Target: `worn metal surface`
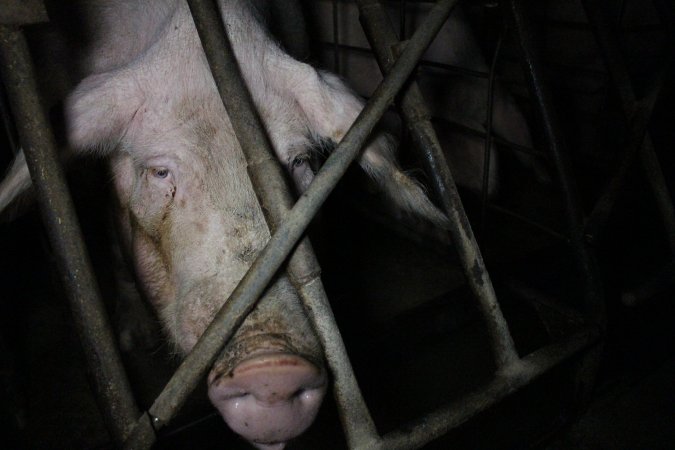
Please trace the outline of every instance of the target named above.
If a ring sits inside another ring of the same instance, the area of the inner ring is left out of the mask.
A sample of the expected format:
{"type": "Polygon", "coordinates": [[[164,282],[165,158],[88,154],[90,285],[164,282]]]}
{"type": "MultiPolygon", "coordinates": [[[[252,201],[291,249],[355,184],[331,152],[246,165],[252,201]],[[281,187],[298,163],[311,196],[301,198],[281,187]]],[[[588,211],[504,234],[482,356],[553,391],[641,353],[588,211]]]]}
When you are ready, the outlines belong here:
{"type": "MultiPolygon", "coordinates": [[[[442,202],[443,209],[449,217],[451,238],[457,252],[468,283],[479,304],[481,310],[487,322],[497,367],[505,367],[518,358],[508,327],[497,302],[494,290],[460,198],[452,175],[450,171],[430,120],[431,116],[425,105],[416,82],[411,82],[401,97],[401,111],[415,147],[422,155],[433,186],[442,202]]],[[[376,0],[358,0],[362,24],[376,56],[381,69],[386,74],[391,72],[395,57],[392,47],[398,40],[383,8],[376,0]]]]}
{"type": "MultiPolygon", "coordinates": [[[[194,0],[191,4],[194,19],[217,86],[238,140],[247,160],[249,173],[271,231],[275,231],[295,202],[283,172],[265,132],[245,83],[241,76],[233,51],[222,24],[213,8],[207,9],[212,3],[194,0]]],[[[334,391],[348,442],[354,447],[376,435],[375,428],[360,391],[320,278],[320,268],[309,241],[305,236],[300,242],[288,261],[287,271],[302,300],[321,342],[334,379],[334,391]]]]}
{"type": "Polygon", "coordinates": [[[47,13],[44,4],[42,0],[0,0],[0,25],[20,25],[44,22],[48,21],[47,13]]]}
{"type": "MultiPolygon", "coordinates": [[[[163,391],[155,401],[149,411],[150,415],[156,419],[156,426],[160,426],[173,416],[205,372],[212,364],[221,348],[252,309],[256,301],[302,235],[311,220],[359,152],[374,127],[414,69],[418,60],[449,15],[457,0],[441,0],[434,7],[389,74],[382,82],[353,125],[316,176],[313,182],[285,218],[225,304],[217,314],[192,351],[182,363],[163,391]]],[[[133,431],[141,433],[140,426],[133,431]]]]}
{"type": "Polygon", "coordinates": [[[402,427],[400,431],[391,432],[384,436],[379,449],[386,450],[419,448],[430,441],[439,437],[458,426],[505,397],[530,383],[535,379],[561,362],[592,344],[598,337],[597,328],[592,327],[583,329],[560,341],[540,349],[521,359],[513,362],[498,374],[489,384],[434,412],[417,421],[402,427]]]}
{"type": "MultiPolygon", "coordinates": [[[[606,317],[603,293],[598,274],[596,262],[585,241],[583,219],[568,160],[568,152],[552,100],[544,79],[542,62],[538,56],[536,44],[540,41],[527,13],[525,0],[507,0],[501,5],[515,30],[523,69],[530,91],[536,116],[542,129],[551,161],[554,165],[566,215],[566,224],[570,245],[582,278],[583,300],[585,312],[590,322],[598,325],[603,335],[606,324],[606,317]]],[[[576,382],[577,405],[581,407],[587,403],[597,374],[603,344],[599,343],[587,352],[577,371],[576,382]]]]}
{"type": "Polygon", "coordinates": [[[122,441],[139,415],[124,371],[81,235],[79,226],[56,151],[55,141],[39,99],[32,64],[24,36],[18,28],[0,25],[0,52],[3,80],[8,92],[10,104],[33,183],[36,190],[42,215],[57,262],[58,269],[69,300],[76,328],[85,353],[88,367],[93,379],[99,406],[111,436],[118,442],[122,441]]]}

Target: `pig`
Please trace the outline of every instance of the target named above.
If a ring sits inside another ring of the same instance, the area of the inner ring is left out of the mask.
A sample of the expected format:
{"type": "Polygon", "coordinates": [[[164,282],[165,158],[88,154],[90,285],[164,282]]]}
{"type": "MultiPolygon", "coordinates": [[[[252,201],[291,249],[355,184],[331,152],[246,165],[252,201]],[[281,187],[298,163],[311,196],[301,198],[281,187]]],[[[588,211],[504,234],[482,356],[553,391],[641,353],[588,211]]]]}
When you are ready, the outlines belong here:
{"type": "MultiPolygon", "coordinates": [[[[84,76],[63,102],[68,146],[72,154],[102,156],[109,162],[115,194],[114,208],[122,254],[131,264],[140,294],[153,306],[172,344],[180,354],[188,354],[271,236],[246,171],[246,163],[216,89],[186,2],[179,0],[86,1],[75,11],[89,43],[77,62],[84,76]]],[[[316,415],[328,385],[320,344],[287,277],[281,274],[271,283],[259,303],[223,351],[208,375],[208,396],[230,427],[259,449],[278,449],[307,429],[316,415]]],[[[290,58],[267,32],[263,22],[263,2],[220,0],[218,5],[243,76],[261,116],[277,156],[300,192],[307,188],[314,174],[308,160],[317,143],[340,142],[364,104],[338,77],[290,58]]],[[[383,132],[375,132],[360,156],[359,165],[377,182],[398,207],[444,227],[446,218],[425,195],[422,187],[399,168],[394,155],[395,139],[383,132]]],[[[30,185],[23,154],[19,154],[0,188],[0,211],[30,185]]]]}

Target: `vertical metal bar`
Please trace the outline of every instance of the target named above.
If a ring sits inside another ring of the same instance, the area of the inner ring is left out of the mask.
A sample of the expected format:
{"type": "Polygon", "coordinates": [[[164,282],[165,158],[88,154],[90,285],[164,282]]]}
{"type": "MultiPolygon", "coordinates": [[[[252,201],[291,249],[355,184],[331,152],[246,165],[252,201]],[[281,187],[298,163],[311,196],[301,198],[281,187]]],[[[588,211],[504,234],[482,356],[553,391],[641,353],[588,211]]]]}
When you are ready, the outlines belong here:
{"type": "MultiPolygon", "coordinates": [[[[582,213],[578,203],[576,189],[571,178],[566,147],[558,120],[551,100],[551,96],[544,82],[543,67],[536,53],[537,37],[524,9],[523,0],[506,0],[503,5],[515,30],[523,69],[534,103],[535,112],[540,122],[550,155],[556,169],[566,214],[568,232],[570,244],[584,282],[584,307],[591,321],[597,323],[603,335],[605,327],[605,311],[602,291],[594,258],[584,241],[582,213]]],[[[578,366],[576,384],[576,395],[577,405],[587,404],[597,372],[602,348],[601,342],[588,352],[578,366]]]]}
{"type": "MultiPolygon", "coordinates": [[[[428,174],[449,218],[451,238],[457,252],[469,285],[487,322],[496,364],[499,369],[504,368],[518,359],[514,344],[507,325],[496,299],[494,290],[453,179],[430,120],[431,116],[425,105],[416,82],[410,82],[401,99],[401,111],[416,148],[423,155],[428,174]]],[[[386,74],[391,72],[395,59],[391,46],[397,43],[396,35],[386,13],[377,0],[357,0],[364,30],[376,55],[382,72],[386,74]]]]}
{"type": "Polygon", "coordinates": [[[492,124],[493,120],[494,92],[495,86],[496,68],[503,40],[506,33],[506,27],[504,26],[498,40],[491,64],[488,81],[488,86],[486,128],[484,159],[481,199],[481,226],[484,232],[486,225],[486,218],[488,206],[489,183],[489,179],[491,156],[491,151],[493,136],[492,124]]]}
{"type": "Polygon", "coordinates": [[[667,66],[659,74],[646,98],[634,105],[630,119],[627,142],[619,166],[609,181],[588,217],[585,230],[586,238],[590,242],[594,242],[607,222],[627,177],[636,157],[642,148],[652,113],[669,69],[667,66]]]}
{"type": "Polygon", "coordinates": [[[399,0],[399,40],[402,41],[406,40],[406,0],[399,0]]]}
{"type": "MultiPolygon", "coordinates": [[[[590,21],[593,26],[597,40],[611,78],[620,100],[625,117],[629,122],[634,116],[638,104],[629,75],[619,51],[618,40],[609,25],[602,10],[602,2],[598,3],[592,0],[583,0],[582,4],[590,21]]],[[[641,164],[647,180],[654,194],[664,225],[671,253],[675,254],[675,208],[656,155],[651,137],[647,131],[640,153],[641,164]]],[[[672,48],[667,67],[672,65],[672,48]]],[[[672,34],[672,24],[668,31],[672,34]]]]}
{"type": "Polygon", "coordinates": [[[334,62],[334,70],[337,74],[341,74],[340,59],[339,30],[339,13],[338,0],[332,0],[332,8],[333,30],[333,40],[334,62]]]}
{"type": "Polygon", "coordinates": [[[125,438],[139,414],[133,399],[130,387],[124,371],[81,235],[79,226],[56,151],[56,144],[38,97],[34,71],[25,38],[19,29],[0,25],[0,58],[3,78],[23,149],[39,202],[43,219],[55,254],[62,281],[67,293],[75,324],[93,380],[99,406],[111,436],[119,443],[125,438]]]}
{"type": "MultiPolygon", "coordinates": [[[[301,236],[311,220],[359,152],[376,124],[415,68],[417,62],[450,13],[457,0],[439,0],[388,75],[381,83],[341,142],[327,160],[306,191],[294,205],[269,241],[190,353],[179,367],[153,404],[149,411],[155,427],[161,427],[176,413],[205,372],[212,364],[221,348],[231,336],[235,327],[241,324],[301,236]]],[[[144,439],[145,416],[134,430],[126,445],[132,448],[135,443],[144,439]]]]}
{"type": "MultiPolygon", "coordinates": [[[[190,5],[212,73],[236,135],[247,160],[249,173],[271,231],[275,231],[293,205],[294,200],[286,182],[286,178],[276,157],[238,67],[231,44],[215,9],[212,2],[192,0],[190,5]]],[[[290,258],[287,267],[289,277],[298,291],[321,342],[334,379],[335,395],[348,441],[351,446],[377,438],[375,427],[356,380],[343,342],[325,293],[320,277],[320,268],[309,241],[305,236],[300,242],[290,258]]]]}

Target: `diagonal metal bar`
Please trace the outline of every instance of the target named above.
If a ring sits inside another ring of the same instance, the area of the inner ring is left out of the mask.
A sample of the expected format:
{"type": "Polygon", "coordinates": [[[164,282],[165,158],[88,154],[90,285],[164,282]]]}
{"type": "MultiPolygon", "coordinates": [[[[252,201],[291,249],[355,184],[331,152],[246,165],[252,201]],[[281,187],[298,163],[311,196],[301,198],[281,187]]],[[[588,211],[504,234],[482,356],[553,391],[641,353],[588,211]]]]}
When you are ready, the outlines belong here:
{"type": "MultiPolygon", "coordinates": [[[[464,210],[452,176],[430,120],[431,116],[424,103],[422,96],[416,83],[410,82],[401,99],[401,111],[415,146],[423,156],[430,177],[434,187],[450,220],[450,233],[469,285],[477,300],[487,323],[497,367],[502,368],[517,360],[518,356],[506,322],[497,302],[495,293],[479,249],[464,210]]],[[[358,0],[362,25],[374,51],[383,74],[390,73],[395,63],[395,57],[392,46],[398,43],[394,30],[381,4],[375,0],[358,0]]]]}
{"type": "MultiPolygon", "coordinates": [[[[287,185],[285,176],[275,155],[247,87],[240,73],[234,53],[217,10],[212,0],[188,0],[215,81],[236,135],[248,163],[248,171],[272,232],[275,232],[294,203],[294,199],[287,185]]],[[[375,427],[356,380],[332,311],[327,299],[320,276],[321,271],[308,238],[301,240],[288,261],[287,269],[289,277],[298,291],[321,342],[334,379],[334,392],[350,447],[356,447],[363,443],[377,438],[375,427]]]]}
{"type": "MultiPolygon", "coordinates": [[[[537,54],[535,43],[539,41],[526,10],[523,0],[507,0],[503,6],[516,34],[524,74],[529,86],[534,105],[535,112],[540,122],[551,160],[556,169],[566,215],[569,241],[582,278],[584,294],[584,309],[591,323],[596,323],[600,328],[601,336],[604,332],[606,317],[602,287],[598,275],[596,262],[584,239],[582,213],[578,203],[576,189],[572,179],[568,159],[568,154],[562,131],[552,102],[551,95],[544,81],[543,66],[537,54]]],[[[586,353],[578,367],[576,381],[576,405],[581,406],[587,404],[597,373],[603,343],[599,343],[586,353]]]]}
{"type": "MultiPolygon", "coordinates": [[[[584,0],[582,4],[592,25],[614,87],[618,95],[625,116],[628,121],[635,121],[637,111],[641,108],[633,89],[631,80],[619,50],[618,39],[603,12],[602,8],[604,3],[593,0],[584,0]]],[[[671,252],[675,254],[675,208],[656,155],[651,137],[647,130],[644,137],[639,153],[642,168],[646,178],[654,194],[666,231],[667,238],[671,252]]],[[[613,186],[609,186],[603,197],[606,203],[610,203],[610,208],[614,201],[613,186]]],[[[657,95],[662,83],[658,77],[651,94],[647,96],[647,103],[651,102],[648,97],[657,95]]],[[[671,53],[668,57],[668,62],[659,77],[665,80],[665,71],[672,66],[673,57],[671,48],[671,53]]],[[[591,232],[595,234],[601,225],[600,220],[593,218],[591,232]]],[[[628,154],[624,159],[629,159],[628,164],[632,161],[632,154],[628,154]]],[[[623,169],[623,163],[616,176],[618,179],[623,169]]],[[[615,184],[621,180],[616,181],[612,180],[609,184],[615,184]]],[[[672,25],[668,32],[672,32],[672,25]]],[[[639,124],[633,126],[637,128],[639,124]]]]}
{"type": "Polygon", "coordinates": [[[55,140],[37,93],[37,86],[27,44],[22,31],[18,28],[0,25],[0,60],[4,84],[7,88],[10,104],[33,183],[36,190],[42,216],[68,298],[76,327],[93,381],[99,407],[112,438],[119,443],[126,437],[139,414],[132,396],[130,386],[126,377],[107,316],[91,266],[57,153],[55,140]]]}
{"type": "Polygon", "coordinates": [[[648,95],[641,101],[636,103],[632,109],[628,133],[628,139],[619,166],[609,181],[588,217],[585,230],[586,238],[591,243],[598,239],[602,229],[607,222],[626,180],[628,174],[643,146],[651,116],[662,87],[666,78],[667,68],[664,68],[659,74],[648,95]]]}
{"type": "MultiPolygon", "coordinates": [[[[312,218],[355,158],[376,124],[414,69],[418,60],[449,15],[457,0],[441,0],[434,7],[389,74],[376,89],[375,93],[307,190],[300,198],[264,248],[188,356],[184,360],[148,412],[155,426],[160,427],[173,417],[205,372],[212,364],[220,350],[254,306],[256,301],[299,240],[312,218]]],[[[127,443],[127,447],[134,447],[138,441],[143,443],[147,420],[146,414],[127,443]]]]}
{"type": "Polygon", "coordinates": [[[592,344],[598,337],[597,328],[588,327],[581,329],[564,339],[542,348],[509,365],[506,369],[496,375],[490,383],[450,404],[437,410],[422,418],[404,426],[399,430],[386,434],[383,438],[381,449],[391,450],[420,448],[427,443],[445,434],[488,408],[498,401],[524,387],[543,374],[563,361],[592,344]]]}

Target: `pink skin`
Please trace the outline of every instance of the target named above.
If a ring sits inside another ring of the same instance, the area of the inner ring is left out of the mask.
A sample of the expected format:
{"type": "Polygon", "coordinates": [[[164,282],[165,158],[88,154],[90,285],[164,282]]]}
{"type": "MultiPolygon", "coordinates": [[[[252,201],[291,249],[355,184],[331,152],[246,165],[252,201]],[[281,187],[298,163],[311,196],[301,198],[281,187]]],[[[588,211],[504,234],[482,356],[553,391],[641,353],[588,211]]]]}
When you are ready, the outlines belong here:
{"type": "MultiPolygon", "coordinates": [[[[140,292],[153,306],[178,354],[188,354],[271,236],[248,175],[246,162],[216,88],[186,3],[178,0],[86,0],[82,6],[83,34],[93,33],[84,61],[77,61],[88,74],[64,102],[69,146],[77,153],[108,157],[115,185],[119,239],[127,260],[132,263],[140,292]]],[[[321,348],[290,281],[282,274],[268,289],[257,306],[217,362],[210,385],[210,397],[232,427],[261,448],[279,448],[306,429],[314,418],[326,388],[324,369],[314,366],[322,361],[321,348]]],[[[255,14],[253,2],[245,0],[218,0],[218,4],[242,72],[280,163],[286,166],[300,191],[310,183],[313,175],[307,159],[314,141],[340,141],[364,105],[339,78],[292,59],[271,39],[255,14]]],[[[360,165],[378,182],[399,207],[443,225],[446,217],[428,200],[421,187],[400,170],[394,156],[394,140],[377,132],[360,157],[360,165]]],[[[28,186],[19,179],[28,175],[20,158],[9,179],[13,186],[28,186]]],[[[16,190],[0,184],[0,209],[9,195],[16,195],[16,190]]]]}
{"type": "Polygon", "coordinates": [[[288,441],[303,433],[312,423],[317,413],[326,390],[326,376],[324,371],[301,357],[286,353],[259,353],[241,362],[229,374],[219,377],[212,371],[207,382],[209,386],[208,394],[211,401],[219,411],[232,430],[246,439],[259,449],[282,449],[288,441]]]}

